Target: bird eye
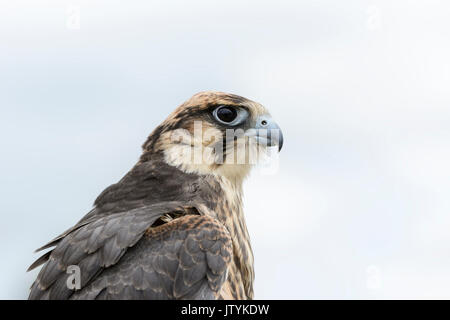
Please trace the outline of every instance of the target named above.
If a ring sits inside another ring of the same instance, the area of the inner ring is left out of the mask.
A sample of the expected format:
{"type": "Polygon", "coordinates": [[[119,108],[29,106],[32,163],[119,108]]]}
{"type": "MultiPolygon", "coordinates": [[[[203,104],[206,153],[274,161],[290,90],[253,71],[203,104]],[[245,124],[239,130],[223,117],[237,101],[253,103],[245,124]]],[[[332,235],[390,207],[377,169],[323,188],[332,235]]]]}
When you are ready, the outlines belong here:
{"type": "Polygon", "coordinates": [[[217,118],[221,121],[226,123],[230,123],[234,121],[235,120],[237,116],[237,112],[234,108],[226,106],[222,106],[224,107],[219,107],[216,112],[217,118]]]}
{"type": "Polygon", "coordinates": [[[244,108],[236,106],[231,106],[223,105],[218,107],[213,111],[213,115],[215,119],[219,122],[228,126],[235,126],[240,124],[247,119],[249,115],[248,111],[244,108]]]}

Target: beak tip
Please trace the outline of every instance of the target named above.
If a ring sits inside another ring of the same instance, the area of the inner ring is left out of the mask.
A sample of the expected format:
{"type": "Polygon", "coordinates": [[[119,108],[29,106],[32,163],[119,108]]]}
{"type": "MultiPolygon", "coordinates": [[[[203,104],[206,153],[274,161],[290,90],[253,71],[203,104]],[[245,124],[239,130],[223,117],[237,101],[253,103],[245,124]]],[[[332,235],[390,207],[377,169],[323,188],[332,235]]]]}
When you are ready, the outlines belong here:
{"type": "Polygon", "coordinates": [[[280,130],[279,144],[278,147],[278,152],[280,152],[283,146],[283,136],[280,130]]]}

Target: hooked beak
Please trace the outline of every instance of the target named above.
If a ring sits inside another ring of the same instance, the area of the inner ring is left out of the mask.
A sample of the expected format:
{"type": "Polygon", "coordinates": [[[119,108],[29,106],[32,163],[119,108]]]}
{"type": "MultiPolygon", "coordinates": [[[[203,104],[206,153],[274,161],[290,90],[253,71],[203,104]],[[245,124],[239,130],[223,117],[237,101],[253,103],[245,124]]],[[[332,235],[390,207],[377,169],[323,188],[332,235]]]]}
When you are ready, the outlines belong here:
{"type": "Polygon", "coordinates": [[[268,146],[278,146],[278,151],[281,151],[283,144],[283,135],[281,130],[277,123],[268,115],[262,115],[257,118],[252,129],[245,135],[254,137],[259,145],[268,146]]]}

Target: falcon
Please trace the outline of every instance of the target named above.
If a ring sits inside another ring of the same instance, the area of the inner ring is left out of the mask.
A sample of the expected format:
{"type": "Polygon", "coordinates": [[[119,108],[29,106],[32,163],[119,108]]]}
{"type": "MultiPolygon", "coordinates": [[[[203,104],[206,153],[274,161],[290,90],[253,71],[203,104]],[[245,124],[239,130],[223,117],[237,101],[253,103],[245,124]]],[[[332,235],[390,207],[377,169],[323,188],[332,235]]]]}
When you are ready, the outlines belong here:
{"type": "Polygon", "coordinates": [[[281,150],[283,139],[280,129],[263,105],[237,95],[210,91],[196,94],[180,106],[150,134],[143,146],[143,152],[138,162],[119,182],[108,187],[97,197],[93,209],[71,228],[38,250],[51,249],[31,265],[29,270],[44,265],[31,287],[29,299],[201,299],[253,299],[254,259],[243,211],[242,186],[252,167],[273,149],[281,150]]]}

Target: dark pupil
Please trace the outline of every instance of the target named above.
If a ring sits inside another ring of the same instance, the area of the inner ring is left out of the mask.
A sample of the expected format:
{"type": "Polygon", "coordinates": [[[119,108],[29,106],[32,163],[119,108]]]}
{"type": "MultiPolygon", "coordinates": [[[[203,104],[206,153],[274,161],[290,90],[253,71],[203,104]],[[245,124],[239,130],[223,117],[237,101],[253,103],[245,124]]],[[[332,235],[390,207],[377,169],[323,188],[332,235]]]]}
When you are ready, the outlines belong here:
{"type": "Polygon", "coordinates": [[[237,114],[236,110],[232,108],[228,107],[222,107],[217,111],[217,115],[220,120],[224,122],[231,122],[236,118],[237,114]]]}

